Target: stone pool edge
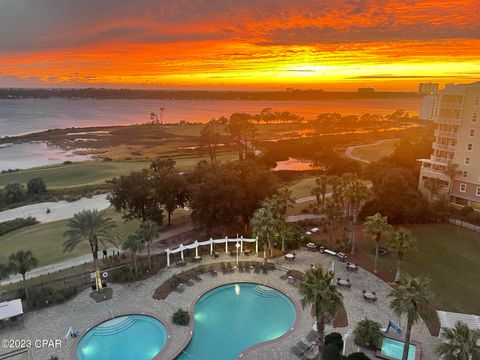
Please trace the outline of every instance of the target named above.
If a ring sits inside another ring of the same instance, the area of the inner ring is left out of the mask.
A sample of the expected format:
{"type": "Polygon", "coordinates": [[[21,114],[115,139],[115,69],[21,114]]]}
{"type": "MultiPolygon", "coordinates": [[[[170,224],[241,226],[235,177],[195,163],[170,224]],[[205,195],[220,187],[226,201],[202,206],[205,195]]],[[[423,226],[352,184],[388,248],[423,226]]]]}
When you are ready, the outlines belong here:
{"type": "MultiPolygon", "coordinates": [[[[189,330],[187,336],[177,351],[174,352],[172,356],[166,360],[176,360],[179,355],[184,351],[191,341],[194,329],[194,312],[195,306],[199,299],[207,293],[219,287],[232,284],[254,284],[269,287],[281,293],[289,299],[294,306],[296,314],[295,322],[289,330],[277,338],[270,340],[258,343],[244,350],[236,359],[241,359],[246,355],[259,348],[282,340],[293,333],[297,329],[300,322],[301,310],[299,303],[283,290],[274,285],[266,284],[253,280],[240,280],[238,281],[227,281],[211,286],[197,296],[190,306],[189,310],[189,314],[192,314],[192,320],[189,326],[189,330]]],[[[156,357],[155,360],[159,360],[156,357]]]]}

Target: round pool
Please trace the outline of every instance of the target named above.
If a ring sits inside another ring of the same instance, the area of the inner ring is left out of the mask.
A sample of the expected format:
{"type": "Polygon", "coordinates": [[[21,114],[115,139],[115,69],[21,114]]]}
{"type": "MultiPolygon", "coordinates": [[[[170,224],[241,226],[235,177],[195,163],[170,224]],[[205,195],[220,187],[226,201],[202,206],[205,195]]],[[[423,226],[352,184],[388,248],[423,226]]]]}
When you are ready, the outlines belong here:
{"type": "Polygon", "coordinates": [[[234,360],[244,351],[256,344],[278,338],[290,330],[295,323],[296,311],[294,304],[285,294],[272,288],[252,283],[237,283],[218,287],[204,294],[196,303],[194,313],[194,332],[190,343],[180,356],[178,360],[234,360]]]}
{"type": "Polygon", "coordinates": [[[77,347],[77,356],[79,360],[150,360],[158,354],[164,347],[168,336],[166,328],[163,323],[153,317],[145,315],[128,315],[118,317],[104,322],[90,329],[81,339],[77,347]]]}

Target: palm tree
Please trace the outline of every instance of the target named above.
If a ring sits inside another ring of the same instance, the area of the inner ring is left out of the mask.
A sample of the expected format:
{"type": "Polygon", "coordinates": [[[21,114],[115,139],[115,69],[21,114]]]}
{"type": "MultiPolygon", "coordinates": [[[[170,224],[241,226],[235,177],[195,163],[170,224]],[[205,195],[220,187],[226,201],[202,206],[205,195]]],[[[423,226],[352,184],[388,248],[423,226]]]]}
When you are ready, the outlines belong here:
{"type": "Polygon", "coordinates": [[[364,319],[359,322],[356,327],[354,331],[355,339],[363,345],[368,347],[377,348],[381,343],[383,336],[380,323],[373,320],[368,319],[364,319]]]}
{"type": "Polygon", "coordinates": [[[388,234],[391,230],[392,226],[388,224],[388,216],[383,217],[380,213],[376,213],[375,215],[367,217],[363,225],[364,227],[364,233],[372,238],[376,242],[375,252],[374,269],[374,273],[377,273],[377,265],[378,255],[380,243],[382,239],[382,235],[388,234]]]}
{"type": "Polygon", "coordinates": [[[142,251],[145,245],[143,234],[141,233],[141,229],[139,229],[134,233],[130,234],[125,242],[123,243],[122,248],[132,253],[133,257],[134,267],[134,271],[136,276],[138,275],[137,256],[138,253],[142,251]]]}
{"type": "Polygon", "coordinates": [[[314,308],[316,316],[316,321],[318,336],[318,344],[319,350],[317,359],[323,360],[324,344],[325,320],[327,316],[333,317],[337,307],[342,301],[343,297],[338,291],[335,285],[331,284],[334,277],[334,273],[329,271],[324,271],[321,266],[307,270],[305,279],[299,284],[299,292],[302,297],[301,304],[304,309],[308,304],[312,304],[314,308]]]}
{"type": "Polygon", "coordinates": [[[100,274],[100,269],[98,259],[99,244],[102,244],[105,248],[107,242],[116,245],[115,241],[118,237],[116,233],[112,230],[117,227],[115,223],[111,218],[106,218],[103,213],[96,210],[85,210],[78,213],[74,214],[73,218],[69,220],[68,225],[70,229],[64,232],[64,236],[69,237],[64,243],[64,251],[71,251],[83,240],[87,240],[89,243],[93,258],[96,274],[97,290],[102,290],[102,280],[100,274]]]}
{"type": "Polygon", "coordinates": [[[281,249],[283,253],[285,250],[285,238],[284,234],[285,230],[287,213],[289,209],[295,205],[295,200],[292,196],[292,191],[287,188],[281,190],[276,194],[272,196],[271,200],[266,202],[268,208],[269,208],[277,222],[278,227],[278,231],[281,235],[281,249]]]}
{"type": "Polygon", "coordinates": [[[440,179],[436,178],[428,178],[424,181],[424,185],[427,190],[429,190],[430,196],[430,201],[433,201],[434,197],[434,196],[438,195],[439,192],[442,187],[442,182],[440,179]]]}
{"type": "Polygon", "coordinates": [[[421,317],[426,318],[430,317],[433,312],[431,305],[434,300],[434,296],[430,289],[428,279],[421,278],[407,277],[405,284],[400,284],[388,295],[393,298],[390,304],[391,309],[399,316],[406,315],[407,319],[407,326],[405,336],[402,360],[407,360],[408,356],[409,346],[411,338],[411,330],[413,325],[419,322],[421,317]]]}
{"type": "Polygon", "coordinates": [[[458,164],[451,162],[449,162],[446,166],[443,172],[444,172],[444,174],[448,176],[450,180],[448,190],[448,195],[450,195],[453,189],[453,183],[456,176],[457,174],[458,176],[458,164]]]}
{"type": "Polygon", "coordinates": [[[352,209],[353,221],[352,220],[353,226],[351,244],[351,254],[355,256],[355,234],[359,207],[361,203],[367,199],[369,194],[368,189],[364,182],[358,179],[353,179],[345,188],[344,192],[344,196],[351,206],[352,209]]]}
{"type": "Polygon", "coordinates": [[[25,294],[27,302],[29,300],[29,296],[28,291],[26,284],[26,273],[31,270],[38,265],[38,261],[33,255],[31,251],[24,251],[22,250],[10,255],[9,260],[8,268],[14,273],[23,275],[22,276],[25,294]]]}
{"type": "Polygon", "coordinates": [[[325,175],[321,175],[321,176],[315,179],[315,184],[313,188],[311,190],[311,195],[315,195],[317,204],[317,207],[320,207],[320,196],[322,196],[322,206],[325,206],[325,198],[327,190],[327,186],[329,181],[328,177],[325,175]]]}
{"type": "Polygon", "coordinates": [[[480,340],[480,330],[473,330],[468,327],[468,325],[462,322],[457,322],[454,328],[442,328],[440,336],[443,342],[437,348],[437,353],[445,360],[476,360],[480,359],[480,349],[476,346],[480,340]]]}
{"type": "Polygon", "coordinates": [[[400,270],[401,261],[402,261],[406,253],[407,252],[415,248],[415,240],[412,236],[411,231],[403,227],[399,227],[398,231],[394,231],[391,235],[389,239],[389,243],[391,247],[396,254],[397,260],[397,267],[396,271],[395,282],[400,282],[401,275],[400,270]]]}
{"type": "Polygon", "coordinates": [[[264,258],[264,264],[268,263],[267,262],[267,250],[268,248],[271,256],[273,256],[273,250],[272,241],[275,235],[277,229],[278,223],[270,209],[263,207],[256,210],[253,215],[250,221],[250,224],[254,234],[254,235],[263,240],[264,258]]]}
{"type": "Polygon", "coordinates": [[[333,241],[333,232],[335,225],[337,219],[343,215],[343,210],[340,203],[335,199],[331,198],[329,198],[326,203],[326,205],[323,211],[327,218],[329,222],[330,236],[330,242],[332,245],[333,241]]]}
{"type": "Polygon", "coordinates": [[[342,178],[338,176],[332,176],[330,177],[329,178],[329,182],[332,186],[332,198],[337,199],[335,200],[340,200],[342,191],[341,192],[342,182],[342,178]]]}
{"type": "Polygon", "coordinates": [[[147,253],[149,265],[149,269],[151,272],[152,268],[151,253],[150,246],[153,240],[153,239],[157,237],[159,233],[159,228],[158,226],[155,222],[147,221],[141,224],[139,228],[139,233],[138,235],[142,237],[144,243],[146,244],[147,248],[147,253]]]}

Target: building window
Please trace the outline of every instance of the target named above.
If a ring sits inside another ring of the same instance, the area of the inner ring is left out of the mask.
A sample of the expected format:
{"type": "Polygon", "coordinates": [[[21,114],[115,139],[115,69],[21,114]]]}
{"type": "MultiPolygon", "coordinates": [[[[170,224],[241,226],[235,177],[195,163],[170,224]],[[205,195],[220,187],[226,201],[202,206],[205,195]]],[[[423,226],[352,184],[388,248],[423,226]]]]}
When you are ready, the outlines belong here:
{"type": "Polygon", "coordinates": [[[475,130],[474,129],[470,129],[470,133],[469,133],[471,137],[475,136],[475,130]]]}
{"type": "Polygon", "coordinates": [[[460,186],[459,190],[461,191],[459,192],[465,193],[466,191],[467,185],[465,183],[461,183],[460,186]]]}
{"type": "Polygon", "coordinates": [[[470,157],[466,157],[465,160],[465,165],[469,165],[470,163],[470,157]]]}
{"type": "Polygon", "coordinates": [[[476,96],[475,99],[474,103],[476,107],[477,106],[480,106],[480,96],[476,96]]]}
{"type": "Polygon", "coordinates": [[[476,194],[478,196],[480,196],[480,187],[477,187],[476,194]]]}
{"type": "Polygon", "coordinates": [[[469,151],[473,149],[473,144],[468,144],[467,146],[467,150],[469,150],[469,151]]]}
{"type": "Polygon", "coordinates": [[[479,113],[475,112],[472,114],[472,118],[471,121],[472,123],[476,123],[477,122],[478,114],[479,113]]]}
{"type": "Polygon", "coordinates": [[[462,176],[463,178],[467,178],[468,174],[468,172],[467,171],[463,171],[462,174],[462,176]]]}

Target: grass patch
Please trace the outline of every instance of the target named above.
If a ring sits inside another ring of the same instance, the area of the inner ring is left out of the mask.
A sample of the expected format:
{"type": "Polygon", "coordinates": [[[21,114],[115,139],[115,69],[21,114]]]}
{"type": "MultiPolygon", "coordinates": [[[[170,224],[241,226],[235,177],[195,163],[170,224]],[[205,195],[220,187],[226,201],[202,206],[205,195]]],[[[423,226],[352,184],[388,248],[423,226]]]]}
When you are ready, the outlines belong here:
{"type": "MultiPolygon", "coordinates": [[[[311,196],[311,191],[312,189],[315,185],[315,179],[318,177],[307,177],[291,183],[287,187],[292,191],[293,197],[294,197],[298,199],[304,197],[311,196]]],[[[331,187],[329,184],[327,187],[327,192],[331,192],[331,187]]]]}
{"type": "MultiPolygon", "coordinates": [[[[63,243],[65,240],[63,234],[67,229],[68,220],[62,220],[53,222],[35,225],[13,231],[6,234],[0,237],[0,248],[5,249],[0,254],[0,263],[6,263],[10,254],[22,250],[31,250],[33,254],[39,261],[39,266],[42,266],[66,260],[70,258],[90,253],[88,242],[83,242],[76,247],[72,252],[63,252],[63,243]]],[[[111,217],[118,225],[117,231],[123,239],[137,228],[138,224],[134,222],[125,223],[119,214],[110,208],[106,210],[107,216],[111,217]]]]}
{"type": "Polygon", "coordinates": [[[352,154],[353,156],[372,162],[378,160],[382,158],[390,155],[393,153],[395,144],[400,140],[396,139],[391,139],[383,142],[379,144],[367,146],[358,147],[352,150],[352,154]]]}
{"type": "MultiPolygon", "coordinates": [[[[26,184],[28,180],[35,177],[39,177],[43,179],[49,189],[54,189],[75,187],[99,184],[103,184],[107,180],[111,179],[116,176],[127,174],[131,171],[138,170],[149,167],[151,161],[124,161],[120,162],[86,162],[76,163],[69,165],[61,165],[24,170],[18,172],[5,174],[0,174],[0,188],[9,183],[18,182],[26,184]]],[[[199,161],[205,160],[209,161],[208,156],[194,156],[188,157],[175,158],[177,162],[176,168],[180,171],[185,171],[190,169],[196,165],[199,161]]],[[[226,162],[237,158],[236,154],[223,154],[218,157],[219,161],[226,162]]]]}
{"type": "MultiPolygon", "coordinates": [[[[478,299],[480,299],[480,274],[477,270],[480,263],[480,235],[468,230],[448,224],[425,224],[408,226],[417,240],[417,250],[407,254],[403,263],[403,272],[416,276],[423,276],[431,279],[431,286],[437,297],[437,305],[440,310],[478,314],[480,310],[478,299]]],[[[393,255],[379,256],[379,263],[382,269],[393,274],[395,270],[395,261],[393,255]]],[[[370,240],[366,240],[360,246],[363,252],[373,261],[374,245],[370,240]]]]}

